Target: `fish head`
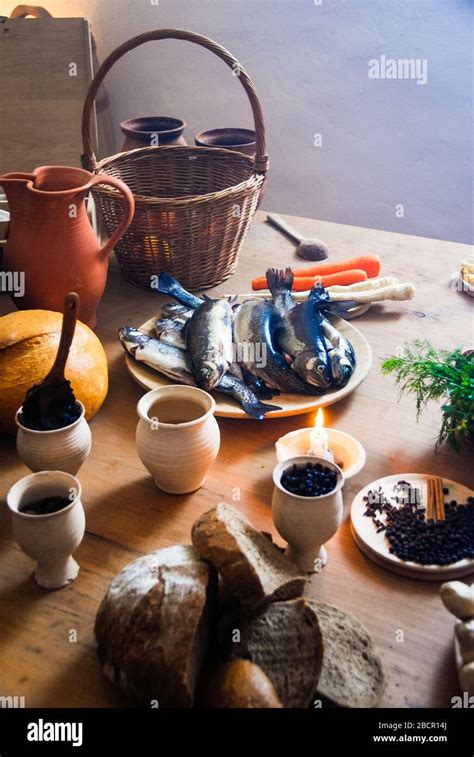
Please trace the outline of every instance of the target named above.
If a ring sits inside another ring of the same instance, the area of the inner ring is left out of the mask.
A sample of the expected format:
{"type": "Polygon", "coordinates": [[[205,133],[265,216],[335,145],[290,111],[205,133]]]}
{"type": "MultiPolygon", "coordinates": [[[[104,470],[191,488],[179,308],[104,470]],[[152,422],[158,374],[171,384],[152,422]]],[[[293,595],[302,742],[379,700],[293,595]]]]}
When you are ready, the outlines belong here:
{"type": "Polygon", "coordinates": [[[327,359],[322,359],[312,351],[303,351],[297,355],[293,363],[293,368],[307,383],[322,389],[328,388],[332,382],[332,378],[327,359]]]}
{"type": "Polygon", "coordinates": [[[227,362],[210,357],[200,363],[196,373],[196,380],[200,388],[210,391],[217,386],[227,370],[227,362]]]}
{"type": "Polygon", "coordinates": [[[133,355],[134,355],[138,347],[141,345],[147,344],[150,340],[150,336],[139,330],[128,326],[121,326],[118,331],[119,340],[126,351],[133,355]]]}
{"type": "Polygon", "coordinates": [[[338,386],[345,386],[349,380],[354,370],[355,363],[345,351],[338,349],[330,351],[330,360],[333,379],[333,383],[338,386]]]}

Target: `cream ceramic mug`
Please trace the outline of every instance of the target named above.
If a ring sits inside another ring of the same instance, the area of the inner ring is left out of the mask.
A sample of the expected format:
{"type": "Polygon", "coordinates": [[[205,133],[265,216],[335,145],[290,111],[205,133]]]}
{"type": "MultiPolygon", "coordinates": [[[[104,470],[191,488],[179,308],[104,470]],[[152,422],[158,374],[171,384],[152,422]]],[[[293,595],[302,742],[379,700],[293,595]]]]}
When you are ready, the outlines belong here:
{"type": "Polygon", "coordinates": [[[150,391],[141,398],[137,406],[139,420],[136,432],[137,451],[142,462],[151,474],[157,486],[165,492],[176,494],[190,493],[203,485],[208,471],[216,458],[220,447],[220,431],[214,415],[215,401],[208,393],[196,387],[181,385],[169,385],[150,391]]]}

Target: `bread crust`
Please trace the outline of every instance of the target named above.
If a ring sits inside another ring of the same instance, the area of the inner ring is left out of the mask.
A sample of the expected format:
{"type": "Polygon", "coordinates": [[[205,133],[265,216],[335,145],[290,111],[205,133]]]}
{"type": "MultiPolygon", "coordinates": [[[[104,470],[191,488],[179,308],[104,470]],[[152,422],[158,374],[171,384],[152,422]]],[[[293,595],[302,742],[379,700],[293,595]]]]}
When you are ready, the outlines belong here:
{"type": "Polygon", "coordinates": [[[261,668],[248,660],[238,659],[220,665],[211,677],[202,695],[200,706],[206,708],[281,708],[282,706],[273,685],[261,668]]]}
{"type": "Polygon", "coordinates": [[[108,677],[138,703],[150,706],[155,700],[159,707],[192,707],[199,673],[205,656],[212,614],[215,605],[216,579],[213,569],[199,557],[192,546],[176,545],[139,558],[128,565],[115,577],[98,610],[95,627],[99,658],[108,677]]]}
{"type": "Polygon", "coordinates": [[[221,503],[203,514],[194,524],[192,530],[192,541],[201,557],[214,565],[230,593],[246,608],[253,609],[264,603],[295,598],[302,595],[307,578],[282,553],[268,538],[259,531],[234,507],[225,503],[221,503]]]}

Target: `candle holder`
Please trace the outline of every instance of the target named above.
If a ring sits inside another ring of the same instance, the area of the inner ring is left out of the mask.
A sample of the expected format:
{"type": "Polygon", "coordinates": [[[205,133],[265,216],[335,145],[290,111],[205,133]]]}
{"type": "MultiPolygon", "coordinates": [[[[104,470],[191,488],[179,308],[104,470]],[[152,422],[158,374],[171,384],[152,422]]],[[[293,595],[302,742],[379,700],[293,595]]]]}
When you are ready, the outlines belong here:
{"type": "Polygon", "coordinates": [[[344,482],[344,476],[340,468],[333,462],[313,456],[307,455],[288,459],[278,464],[273,471],[274,488],[272,502],[272,510],[274,522],[278,531],[288,544],[285,554],[304,572],[319,572],[327,562],[327,552],[323,545],[335,534],[342,518],[343,508],[342,489],[344,482]],[[318,496],[302,496],[288,491],[281,484],[282,475],[294,466],[305,467],[308,462],[319,463],[332,469],[337,475],[337,484],[331,492],[318,496]]]}
{"type": "MultiPolygon", "coordinates": [[[[328,447],[332,455],[328,460],[332,459],[343,472],[345,480],[355,476],[364,467],[366,460],[366,454],[364,448],[359,441],[349,434],[337,429],[327,428],[328,447]]],[[[314,432],[314,427],[309,427],[290,432],[281,438],[275,443],[277,460],[280,463],[294,457],[307,456],[314,461],[315,457],[311,451],[311,436],[314,432]]]]}

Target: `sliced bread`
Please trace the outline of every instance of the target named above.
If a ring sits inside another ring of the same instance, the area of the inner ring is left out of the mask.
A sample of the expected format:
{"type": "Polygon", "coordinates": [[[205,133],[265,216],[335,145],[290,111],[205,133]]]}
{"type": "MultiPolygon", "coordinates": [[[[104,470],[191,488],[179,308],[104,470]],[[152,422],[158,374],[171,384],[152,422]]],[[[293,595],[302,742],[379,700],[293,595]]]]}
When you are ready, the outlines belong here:
{"type": "Polygon", "coordinates": [[[201,557],[214,565],[230,593],[246,608],[255,608],[265,602],[290,599],[301,596],[304,589],[306,579],[300,572],[265,535],[259,531],[234,507],[225,503],[220,504],[203,514],[194,524],[192,530],[192,541],[201,557]]]}
{"type": "Polygon", "coordinates": [[[334,606],[307,600],[317,615],[322,635],[323,653],[321,671],[317,686],[317,692],[335,704],[343,707],[358,708],[373,708],[379,701],[383,691],[383,671],[381,662],[368,632],[356,618],[334,606]]]}
{"type": "Polygon", "coordinates": [[[138,703],[149,705],[156,701],[159,707],[192,707],[198,677],[204,658],[208,640],[211,612],[216,599],[216,576],[211,566],[200,558],[192,546],[175,545],[139,558],[125,567],[113,580],[98,610],[95,627],[99,658],[108,677],[138,703]]]}
{"type": "Polygon", "coordinates": [[[294,600],[272,603],[228,626],[226,633],[228,653],[231,659],[244,658],[260,667],[273,684],[283,707],[297,708],[308,707],[313,700],[322,662],[322,638],[316,613],[304,599],[300,598],[294,600]]]}

